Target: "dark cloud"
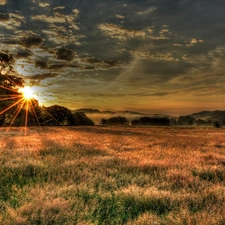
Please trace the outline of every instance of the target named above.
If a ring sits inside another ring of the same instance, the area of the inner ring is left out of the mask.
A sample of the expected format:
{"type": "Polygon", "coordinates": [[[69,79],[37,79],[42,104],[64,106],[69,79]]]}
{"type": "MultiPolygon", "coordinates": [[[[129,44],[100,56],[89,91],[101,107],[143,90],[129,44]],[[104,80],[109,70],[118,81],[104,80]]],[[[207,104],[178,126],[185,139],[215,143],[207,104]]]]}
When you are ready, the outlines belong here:
{"type": "Polygon", "coordinates": [[[121,62],[114,60],[105,61],[98,59],[91,57],[93,58],[82,58],[81,61],[85,63],[83,64],[89,64],[89,66],[85,66],[86,69],[90,69],[99,68],[99,69],[104,68],[111,68],[118,67],[122,65],[121,62]]]}
{"type": "Polygon", "coordinates": [[[54,64],[50,66],[49,65],[49,69],[61,69],[67,66],[68,65],[62,64],[54,64]]]}
{"type": "Polygon", "coordinates": [[[33,54],[29,51],[20,51],[22,52],[18,52],[13,56],[16,56],[14,57],[18,59],[23,58],[28,58],[33,54]]]}
{"type": "Polygon", "coordinates": [[[20,43],[22,45],[26,47],[30,47],[35,46],[42,45],[44,41],[44,38],[40,37],[42,36],[30,35],[32,36],[28,36],[21,38],[20,43]]]}
{"type": "Polygon", "coordinates": [[[53,78],[59,75],[55,73],[45,73],[43,74],[39,74],[31,76],[26,76],[25,79],[38,80],[44,80],[48,78],[53,78]]]}
{"type": "Polygon", "coordinates": [[[9,15],[5,13],[1,13],[0,11],[0,21],[4,21],[2,22],[7,21],[9,20],[9,15]]]}
{"type": "Polygon", "coordinates": [[[57,50],[56,54],[56,58],[60,60],[71,61],[74,57],[75,54],[72,50],[64,48],[61,48],[57,50]]]}
{"type": "Polygon", "coordinates": [[[121,65],[119,61],[111,60],[109,61],[104,61],[104,62],[107,66],[108,68],[113,67],[117,67],[115,66],[121,65]]]}
{"type": "Polygon", "coordinates": [[[45,61],[37,61],[35,64],[36,67],[40,67],[40,68],[44,69],[48,68],[48,63],[45,61]]]}
{"type": "Polygon", "coordinates": [[[84,58],[81,60],[87,63],[94,64],[98,63],[102,63],[102,61],[98,59],[94,58],[84,58]]]}
{"type": "Polygon", "coordinates": [[[69,68],[74,68],[79,70],[83,70],[83,66],[80,64],[75,64],[77,63],[74,64],[70,64],[66,66],[69,68]]]}

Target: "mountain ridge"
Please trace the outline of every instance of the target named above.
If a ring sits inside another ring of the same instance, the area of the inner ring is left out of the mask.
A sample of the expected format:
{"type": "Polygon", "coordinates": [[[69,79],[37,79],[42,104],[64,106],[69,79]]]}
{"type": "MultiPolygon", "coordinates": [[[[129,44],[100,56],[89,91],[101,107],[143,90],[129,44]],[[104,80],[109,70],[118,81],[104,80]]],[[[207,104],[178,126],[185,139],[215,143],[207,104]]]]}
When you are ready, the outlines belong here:
{"type": "Polygon", "coordinates": [[[205,120],[209,119],[214,120],[218,120],[220,121],[225,120],[225,110],[214,110],[212,111],[202,111],[195,113],[190,114],[190,116],[191,116],[197,119],[201,119],[205,120]]]}

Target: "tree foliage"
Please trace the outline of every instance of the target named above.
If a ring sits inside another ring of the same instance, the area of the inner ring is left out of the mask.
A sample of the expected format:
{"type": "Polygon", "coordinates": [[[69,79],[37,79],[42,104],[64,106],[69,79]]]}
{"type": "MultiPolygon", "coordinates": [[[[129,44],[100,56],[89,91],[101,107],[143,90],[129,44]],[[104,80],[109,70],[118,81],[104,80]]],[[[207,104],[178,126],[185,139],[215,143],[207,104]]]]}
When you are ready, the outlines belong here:
{"type": "Polygon", "coordinates": [[[196,119],[194,117],[190,116],[179,116],[178,119],[178,124],[181,125],[192,125],[196,124],[196,119]]]}
{"type": "Polygon", "coordinates": [[[72,125],[73,123],[73,117],[71,111],[67,108],[62,106],[56,105],[52,105],[54,106],[47,107],[43,107],[42,110],[40,120],[41,125],[72,125]]]}
{"type": "Polygon", "coordinates": [[[79,125],[88,126],[93,126],[94,124],[94,122],[89,118],[84,114],[86,113],[81,112],[77,112],[72,114],[73,117],[73,121],[72,125],[79,126],[79,125]]]}
{"type": "Polygon", "coordinates": [[[131,121],[132,126],[133,125],[150,126],[168,126],[170,125],[170,121],[169,118],[163,117],[164,118],[160,118],[156,117],[158,118],[146,117],[142,117],[136,120],[131,121]]]}
{"type": "Polygon", "coordinates": [[[115,125],[113,126],[118,125],[129,125],[129,122],[126,117],[123,117],[120,116],[116,117],[112,117],[108,119],[104,119],[104,117],[101,121],[101,124],[105,126],[106,125],[115,125]]]}
{"type": "Polygon", "coordinates": [[[17,91],[19,87],[23,87],[24,86],[24,82],[23,78],[19,77],[16,76],[14,71],[13,69],[14,59],[12,55],[7,51],[3,51],[1,52],[0,53],[0,86],[5,88],[1,88],[0,93],[12,93],[12,91],[8,90],[11,89],[17,91]],[[6,88],[8,88],[10,88],[9,89],[5,89],[6,88]]]}
{"type": "Polygon", "coordinates": [[[12,55],[11,53],[10,55],[8,51],[1,51],[0,53],[0,125],[4,125],[6,121],[7,118],[11,117],[17,106],[13,107],[3,114],[1,112],[8,108],[9,106],[14,104],[18,99],[19,98],[15,98],[21,93],[18,93],[18,89],[24,86],[24,82],[23,78],[19,77],[16,76],[13,67],[14,60],[12,55]]]}

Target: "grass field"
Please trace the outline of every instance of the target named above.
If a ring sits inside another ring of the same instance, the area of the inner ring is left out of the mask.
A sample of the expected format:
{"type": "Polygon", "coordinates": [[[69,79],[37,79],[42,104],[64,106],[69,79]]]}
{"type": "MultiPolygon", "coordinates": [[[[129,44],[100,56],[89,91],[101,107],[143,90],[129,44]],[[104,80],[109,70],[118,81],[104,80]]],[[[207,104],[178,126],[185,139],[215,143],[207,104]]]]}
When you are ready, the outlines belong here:
{"type": "Polygon", "coordinates": [[[82,225],[97,224],[101,225],[124,224],[129,225],[168,224],[225,225],[225,129],[205,128],[145,128],[123,127],[52,127],[34,128],[30,127],[25,137],[23,128],[12,128],[7,134],[3,128],[0,132],[0,223],[6,225],[41,224],[45,225],[66,224],[77,224],[82,225]]]}

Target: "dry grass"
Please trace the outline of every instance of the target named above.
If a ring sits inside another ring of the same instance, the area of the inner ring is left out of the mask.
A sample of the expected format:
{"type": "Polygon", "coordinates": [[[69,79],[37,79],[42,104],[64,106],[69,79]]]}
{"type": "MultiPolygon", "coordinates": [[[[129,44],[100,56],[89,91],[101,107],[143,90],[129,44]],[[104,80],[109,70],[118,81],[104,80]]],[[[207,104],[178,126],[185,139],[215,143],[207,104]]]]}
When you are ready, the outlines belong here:
{"type": "Polygon", "coordinates": [[[173,224],[220,225],[225,224],[225,129],[204,128],[189,129],[183,128],[159,128],[109,127],[54,127],[34,128],[30,127],[25,137],[23,128],[13,128],[7,133],[1,128],[0,133],[0,222],[5,225],[41,224],[45,225],[56,224],[76,224],[81,225],[102,224],[124,224],[128,225],[135,224],[139,225],[158,224],[173,224]]]}

